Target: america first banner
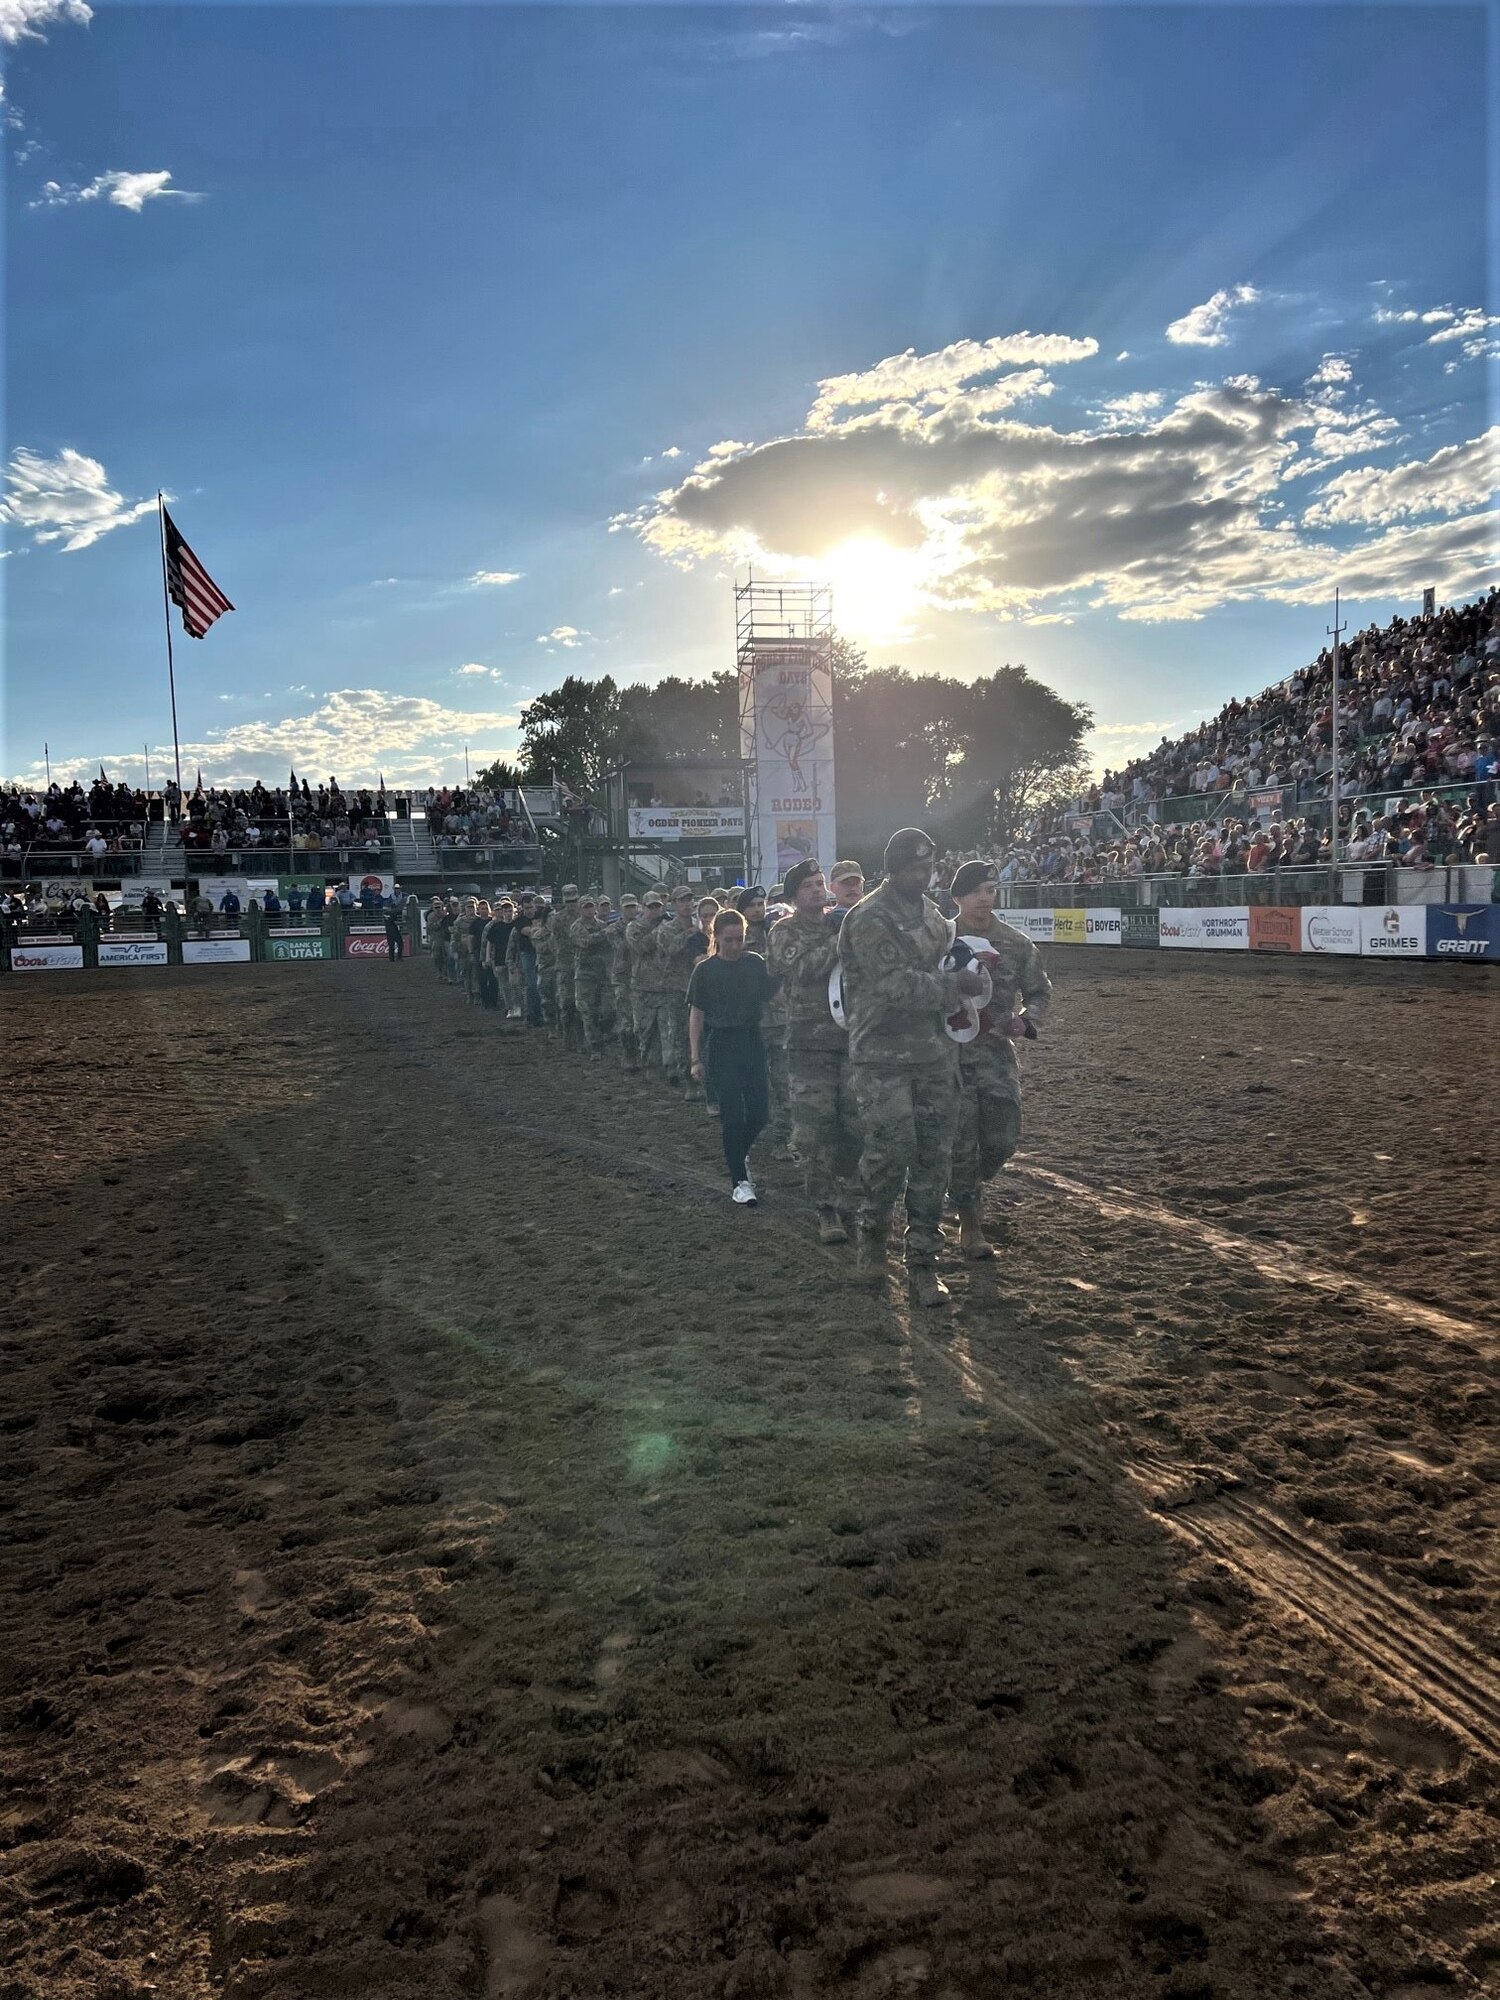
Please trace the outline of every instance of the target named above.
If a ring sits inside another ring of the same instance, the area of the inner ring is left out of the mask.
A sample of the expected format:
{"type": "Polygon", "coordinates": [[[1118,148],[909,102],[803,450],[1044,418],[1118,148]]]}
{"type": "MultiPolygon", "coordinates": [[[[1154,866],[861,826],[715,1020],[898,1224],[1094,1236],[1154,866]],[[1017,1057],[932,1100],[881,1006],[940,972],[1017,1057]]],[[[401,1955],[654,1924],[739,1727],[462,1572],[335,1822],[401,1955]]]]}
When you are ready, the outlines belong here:
{"type": "Polygon", "coordinates": [[[742,753],[754,766],[755,813],[749,829],[749,877],[768,886],[799,861],[815,857],[827,869],[837,860],[831,657],[827,645],[812,639],[757,643],[752,658],[742,669],[742,753]]]}

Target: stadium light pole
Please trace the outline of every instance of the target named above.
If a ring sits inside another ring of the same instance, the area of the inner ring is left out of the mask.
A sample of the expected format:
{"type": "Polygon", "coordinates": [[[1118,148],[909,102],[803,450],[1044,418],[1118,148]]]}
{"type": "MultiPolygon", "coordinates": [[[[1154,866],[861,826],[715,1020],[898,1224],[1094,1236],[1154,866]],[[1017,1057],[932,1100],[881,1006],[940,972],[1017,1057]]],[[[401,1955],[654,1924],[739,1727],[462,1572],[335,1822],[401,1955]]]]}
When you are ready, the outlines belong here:
{"type": "Polygon", "coordinates": [[[1331,751],[1331,821],[1330,866],[1336,872],[1339,856],[1340,751],[1339,736],[1339,684],[1341,625],[1340,618],[1340,593],[1336,586],[1333,626],[1328,630],[1332,638],[1331,751]]]}

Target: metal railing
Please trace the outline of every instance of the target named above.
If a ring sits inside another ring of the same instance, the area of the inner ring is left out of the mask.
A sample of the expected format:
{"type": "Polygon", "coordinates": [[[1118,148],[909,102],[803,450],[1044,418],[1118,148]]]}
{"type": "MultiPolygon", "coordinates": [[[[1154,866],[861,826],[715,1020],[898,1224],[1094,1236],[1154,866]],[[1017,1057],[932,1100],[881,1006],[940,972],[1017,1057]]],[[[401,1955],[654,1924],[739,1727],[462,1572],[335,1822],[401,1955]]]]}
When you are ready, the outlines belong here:
{"type": "Polygon", "coordinates": [[[1500,900],[1500,867],[1485,863],[1417,870],[1386,863],[1360,864],[1342,862],[1259,872],[1193,876],[1161,874],[1086,883],[1061,881],[1001,884],[1000,908],[1136,908],[1212,906],[1293,906],[1334,903],[1395,904],[1486,902],[1500,900]]]}

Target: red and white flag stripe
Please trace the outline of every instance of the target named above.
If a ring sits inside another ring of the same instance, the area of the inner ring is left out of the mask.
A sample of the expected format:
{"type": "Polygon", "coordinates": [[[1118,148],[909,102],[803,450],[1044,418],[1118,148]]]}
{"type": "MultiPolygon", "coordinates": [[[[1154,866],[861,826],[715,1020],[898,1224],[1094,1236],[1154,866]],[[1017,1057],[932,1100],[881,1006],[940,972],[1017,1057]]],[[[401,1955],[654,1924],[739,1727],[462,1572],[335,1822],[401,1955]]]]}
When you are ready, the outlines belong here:
{"type": "Polygon", "coordinates": [[[181,535],[164,506],[162,510],[165,542],[168,589],[172,601],[181,609],[185,631],[191,636],[201,639],[219,616],[235,608],[213,580],[181,535]]]}

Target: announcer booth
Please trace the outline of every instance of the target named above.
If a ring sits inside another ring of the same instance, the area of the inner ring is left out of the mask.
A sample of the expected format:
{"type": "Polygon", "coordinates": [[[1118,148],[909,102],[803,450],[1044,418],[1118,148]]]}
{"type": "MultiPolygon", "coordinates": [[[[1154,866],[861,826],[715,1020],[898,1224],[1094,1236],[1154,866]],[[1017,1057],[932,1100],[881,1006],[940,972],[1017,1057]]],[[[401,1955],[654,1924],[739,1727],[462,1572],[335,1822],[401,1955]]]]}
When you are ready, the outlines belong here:
{"type": "Polygon", "coordinates": [[[604,784],[609,856],[617,860],[619,879],[612,889],[640,888],[647,882],[689,881],[709,886],[746,881],[746,777],[741,762],[661,762],[625,765],[607,775],[604,784]]]}

